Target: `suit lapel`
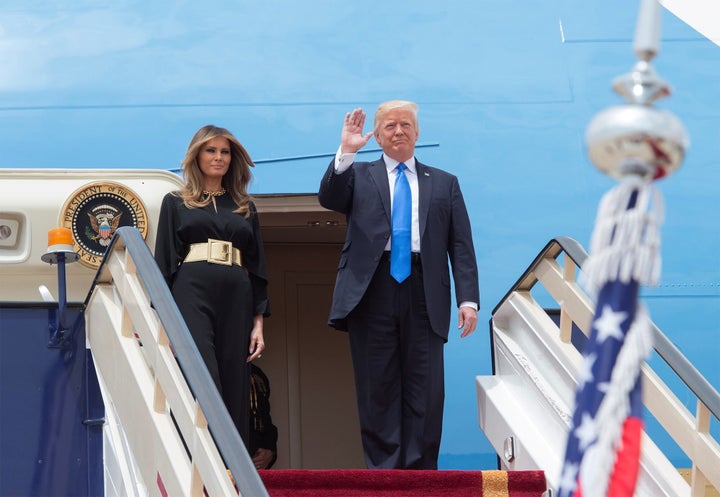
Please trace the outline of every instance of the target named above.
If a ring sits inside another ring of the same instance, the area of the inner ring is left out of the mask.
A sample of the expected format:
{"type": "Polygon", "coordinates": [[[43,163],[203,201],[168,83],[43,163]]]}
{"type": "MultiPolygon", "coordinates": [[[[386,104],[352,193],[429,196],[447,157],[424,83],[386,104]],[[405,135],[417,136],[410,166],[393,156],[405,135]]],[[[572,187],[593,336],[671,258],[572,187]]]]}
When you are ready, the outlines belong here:
{"type": "Polygon", "coordinates": [[[381,198],[382,204],[389,222],[391,219],[391,204],[389,186],[387,171],[385,163],[382,159],[370,163],[369,171],[371,179],[374,183],[377,190],[381,198]]]}
{"type": "Polygon", "coordinates": [[[432,193],[433,184],[433,180],[431,172],[428,167],[416,160],[416,167],[418,183],[418,203],[419,231],[420,239],[421,241],[426,227],[432,193]]]}

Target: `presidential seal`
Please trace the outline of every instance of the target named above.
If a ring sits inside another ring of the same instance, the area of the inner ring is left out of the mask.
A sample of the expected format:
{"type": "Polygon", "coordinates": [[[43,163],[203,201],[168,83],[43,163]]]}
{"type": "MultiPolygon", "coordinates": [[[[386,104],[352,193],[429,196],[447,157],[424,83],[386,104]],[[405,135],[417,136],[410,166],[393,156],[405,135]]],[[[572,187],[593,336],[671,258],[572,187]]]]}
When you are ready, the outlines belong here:
{"type": "Polygon", "coordinates": [[[147,236],[148,224],[147,213],[144,204],[134,192],[122,184],[110,182],[98,182],[85,185],[74,192],[67,200],[61,212],[60,224],[72,231],[74,249],[80,256],[80,264],[97,270],[116,230],[122,226],[132,226],[139,230],[143,238],[147,236]]]}

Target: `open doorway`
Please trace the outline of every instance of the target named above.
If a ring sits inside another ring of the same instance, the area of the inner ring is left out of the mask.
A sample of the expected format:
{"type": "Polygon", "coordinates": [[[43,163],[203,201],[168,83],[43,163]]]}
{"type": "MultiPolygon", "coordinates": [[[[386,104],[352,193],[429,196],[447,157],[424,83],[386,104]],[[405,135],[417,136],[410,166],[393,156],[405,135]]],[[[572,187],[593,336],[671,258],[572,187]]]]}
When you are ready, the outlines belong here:
{"type": "Polygon", "coordinates": [[[259,213],[267,259],[271,313],[264,326],[267,351],[257,363],[268,376],[271,388],[271,415],[279,431],[277,469],[331,469],[364,468],[352,368],[347,334],[333,330],[327,323],[337,265],[345,235],[345,217],[320,206],[315,194],[255,195],[255,202],[259,213]]]}

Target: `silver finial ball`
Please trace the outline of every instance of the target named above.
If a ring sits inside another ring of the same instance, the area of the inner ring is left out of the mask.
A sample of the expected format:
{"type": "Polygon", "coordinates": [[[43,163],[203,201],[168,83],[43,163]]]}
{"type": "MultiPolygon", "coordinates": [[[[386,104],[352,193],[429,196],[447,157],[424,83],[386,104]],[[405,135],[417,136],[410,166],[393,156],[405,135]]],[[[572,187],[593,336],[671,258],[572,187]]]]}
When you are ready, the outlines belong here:
{"type": "Polygon", "coordinates": [[[639,175],[646,179],[660,179],[672,173],[681,165],[689,145],[689,138],[680,120],[670,112],[643,105],[631,104],[610,107],[596,115],[586,129],[585,141],[589,157],[595,166],[603,172],[618,180],[630,175],[639,175]]]}

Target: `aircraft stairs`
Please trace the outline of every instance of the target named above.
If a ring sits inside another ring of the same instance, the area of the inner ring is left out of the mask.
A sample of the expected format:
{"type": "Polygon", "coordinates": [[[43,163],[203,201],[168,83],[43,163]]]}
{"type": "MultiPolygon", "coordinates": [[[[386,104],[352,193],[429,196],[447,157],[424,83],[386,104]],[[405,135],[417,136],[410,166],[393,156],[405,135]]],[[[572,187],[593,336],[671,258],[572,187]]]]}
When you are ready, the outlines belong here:
{"type": "MultiPolygon", "coordinates": [[[[86,310],[89,346],[96,358],[96,366],[132,448],[133,444],[125,420],[143,410],[147,419],[139,425],[156,424],[155,461],[142,462],[141,466],[156,468],[143,480],[155,482],[161,470],[173,476],[164,477],[165,484],[177,486],[169,495],[196,495],[203,486],[209,495],[233,495],[234,489],[226,478],[225,466],[235,475],[242,495],[265,495],[266,487],[247,456],[218,395],[205,368],[187,367],[188,388],[177,365],[201,360],[142,239],[131,229],[121,231],[100,270],[86,310]],[[133,370],[146,386],[136,382],[146,401],[144,409],[128,407],[134,402],[125,391],[133,370]],[[182,454],[179,437],[191,442],[192,459],[172,461],[168,454],[182,454]],[[97,334],[95,323],[116,323],[117,334],[97,334]],[[128,356],[125,373],[119,374],[118,350],[124,348],[128,356]],[[173,412],[181,436],[172,436],[173,422],[162,413],[173,412]],[[113,357],[105,370],[103,356],[113,357]],[[191,491],[181,488],[189,480],[191,491]],[[121,336],[131,339],[121,346],[121,336]],[[215,427],[211,436],[207,426],[215,427]]],[[[581,245],[568,237],[551,240],[493,311],[491,322],[494,375],[477,378],[479,424],[498,454],[499,470],[514,473],[541,471],[547,481],[548,497],[557,486],[581,359],[582,338],[587,335],[593,312],[592,301],[575,281],[587,256],[581,245]],[[556,307],[539,305],[543,299],[555,300],[556,307]]],[[[654,326],[655,357],[643,366],[644,402],[647,411],[692,461],[687,479],[674,467],[646,432],[644,436],[637,496],[710,496],[720,488],[720,447],[710,427],[720,417],[720,396],[660,331],[654,326]],[[650,365],[660,362],[683,382],[696,400],[695,415],[684,405],[650,365]]],[[[136,447],[143,447],[151,437],[141,432],[135,436],[136,447]]],[[[134,454],[150,452],[133,450],[134,454]]]]}
{"type": "MultiPolygon", "coordinates": [[[[493,356],[493,375],[476,378],[479,424],[499,455],[500,468],[511,470],[539,468],[544,470],[551,490],[557,488],[564,456],[567,433],[571,422],[575,391],[582,361],[581,349],[589,334],[594,309],[592,301],[576,281],[588,255],[581,245],[569,238],[559,237],[549,242],[493,310],[490,327],[493,356]]],[[[679,469],[673,466],[646,430],[643,435],[640,473],[635,495],[652,497],[667,496],[717,496],[720,489],[720,446],[718,442],[720,411],[720,395],[653,323],[654,354],[641,368],[645,425],[653,425],[654,438],[665,444],[670,438],[691,462],[691,467],[679,469]],[[684,386],[683,392],[672,391],[668,384],[684,386]],[[691,399],[689,408],[678,396],[691,399]]]]}
{"type": "MultiPolygon", "coordinates": [[[[367,470],[328,472],[305,470],[255,470],[168,290],[139,231],[130,227],[117,230],[82,308],[68,310],[75,319],[73,333],[85,333],[79,345],[65,345],[65,337],[54,337],[58,362],[39,382],[44,390],[39,410],[44,416],[40,429],[49,432],[37,454],[49,454],[43,461],[33,461],[33,492],[18,495],[52,495],[45,491],[62,480],[67,488],[86,488],[84,492],[53,495],[102,495],[106,497],[183,496],[244,496],[323,495],[316,486],[310,493],[302,493],[300,486],[288,488],[288,480],[327,482],[328,492],[350,480],[366,482],[373,480],[367,470]],[[68,454],[56,437],[68,430],[60,422],[70,408],[80,411],[87,434],[72,437],[82,442],[68,454]],[[65,380],[66,370],[78,376],[77,385],[65,380]],[[99,394],[80,398],[76,393],[83,389],[99,394]],[[61,382],[66,390],[49,386],[61,382]],[[59,413],[56,404],[68,404],[59,413]]],[[[572,406],[572,395],[581,357],[571,338],[573,334],[586,329],[592,314],[590,301],[573,280],[585,257],[581,247],[570,239],[551,240],[494,311],[491,323],[494,375],[476,378],[480,425],[499,455],[497,470],[456,473],[458,478],[505,479],[505,490],[491,490],[476,495],[517,497],[552,496],[564,449],[564,439],[572,406]],[[541,286],[559,302],[558,313],[540,306],[533,295],[541,286]],[[528,482],[523,489],[511,484],[524,479],[528,482]],[[564,268],[556,259],[564,253],[564,268]]],[[[697,413],[692,415],[647,365],[643,368],[646,406],[693,461],[691,483],[686,482],[647,436],[643,440],[642,472],[637,495],[701,496],[708,487],[720,488],[720,448],[710,432],[711,418],[717,423],[720,397],[657,330],[655,349],[697,397],[697,413]]],[[[379,490],[391,480],[405,477],[404,472],[372,473],[387,478],[365,494],[344,492],[348,495],[384,495],[379,490]]],[[[0,491],[12,487],[13,466],[0,472],[0,491]]],[[[3,346],[3,376],[13,367],[11,354],[3,346]]],[[[12,428],[8,426],[3,405],[3,442],[12,428]]],[[[3,464],[14,456],[0,443],[3,464]]],[[[44,308],[42,312],[52,321],[56,310],[44,308]]],[[[437,476],[428,475],[428,486],[437,485],[437,476]]],[[[0,322],[4,323],[9,311],[0,308],[0,322]]],[[[417,495],[453,495],[450,491],[417,495]]],[[[28,392],[12,392],[20,397],[28,392]]]]}
{"type": "Polygon", "coordinates": [[[106,407],[107,433],[105,437],[105,458],[112,452],[114,472],[105,471],[105,497],[157,495],[222,496],[242,495],[255,497],[292,495],[320,497],[324,495],[363,496],[430,495],[470,495],[500,497],[540,497],[547,488],[544,474],[541,470],[433,471],[416,471],[411,482],[406,471],[335,470],[277,470],[256,471],[213,383],[144,241],[134,228],[119,228],[100,267],[85,306],[87,345],[93,356],[106,407]]]}

